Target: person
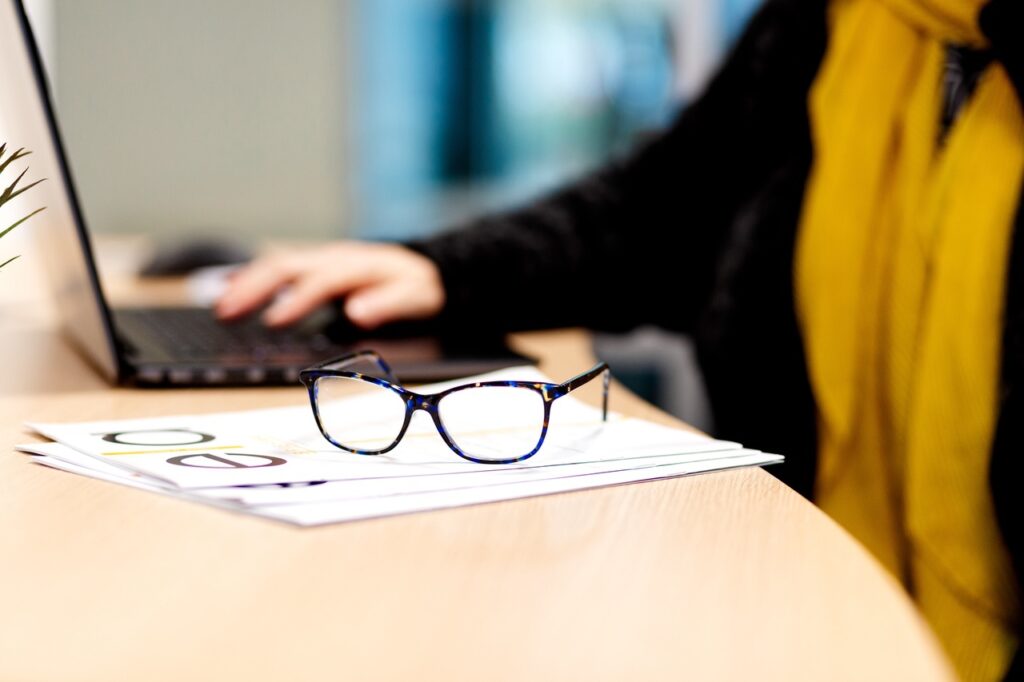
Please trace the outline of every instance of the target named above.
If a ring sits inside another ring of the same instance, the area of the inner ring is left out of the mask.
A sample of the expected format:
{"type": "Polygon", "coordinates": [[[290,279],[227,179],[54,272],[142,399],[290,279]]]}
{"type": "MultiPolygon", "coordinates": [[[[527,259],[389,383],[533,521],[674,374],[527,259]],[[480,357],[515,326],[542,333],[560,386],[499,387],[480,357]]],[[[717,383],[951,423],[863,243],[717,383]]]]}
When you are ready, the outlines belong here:
{"type": "Polygon", "coordinates": [[[717,435],[788,456],[780,476],[845,526],[904,584],[939,637],[960,675],[969,680],[1009,679],[1024,672],[1019,646],[1022,544],[1020,459],[1024,441],[1024,238],[1021,186],[1024,175],[1024,11],[1014,0],[767,0],[707,89],[664,133],[629,156],[524,208],[484,218],[459,230],[405,245],[346,242],[257,261],[236,276],[216,308],[226,320],[250,313],[288,284],[291,292],[265,310],[266,323],[286,326],[329,299],[342,298],[344,314],[367,329],[398,319],[435,318],[445,325],[508,331],[574,325],[614,331],[651,323],[694,335],[715,418],[717,435]]]}

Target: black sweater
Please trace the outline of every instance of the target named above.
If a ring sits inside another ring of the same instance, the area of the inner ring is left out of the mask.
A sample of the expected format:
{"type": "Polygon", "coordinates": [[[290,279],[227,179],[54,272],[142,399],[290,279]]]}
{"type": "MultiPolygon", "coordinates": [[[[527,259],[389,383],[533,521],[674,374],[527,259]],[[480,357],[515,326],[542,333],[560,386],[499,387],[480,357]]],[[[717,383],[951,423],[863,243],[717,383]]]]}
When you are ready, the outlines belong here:
{"type": "MultiPolygon", "coordinates": [[[[827,40],[824,0],[768,0],[708,88],[668,130],[629,157],[523,209],[483,219],[463,229],[412,245],[440,265],[448,299],[440,320],[447,325],[487,326],[504,331],[580,325],[603,330],[624,330],[644,323],[693,334],[715,415],[716,435],[786,455],[787,463],[773,472],[801,493],[811,496],[816,460],[815,412],[794,305],[793,256],[796,233],[812,152],[806,97],[823,58],[827,40]]],[[[1009,272],[1002,364],[1003,389],[990,477],[1001,529],[1020,578],[1024,560],[1019,488],[1024,442],[1024,212],[1018,211],[1009,272]]],[[[1020,94],[1024,92],[1024,4],[1017,0],[994,0],[982,13],[981,26],[1020,94]]]]}

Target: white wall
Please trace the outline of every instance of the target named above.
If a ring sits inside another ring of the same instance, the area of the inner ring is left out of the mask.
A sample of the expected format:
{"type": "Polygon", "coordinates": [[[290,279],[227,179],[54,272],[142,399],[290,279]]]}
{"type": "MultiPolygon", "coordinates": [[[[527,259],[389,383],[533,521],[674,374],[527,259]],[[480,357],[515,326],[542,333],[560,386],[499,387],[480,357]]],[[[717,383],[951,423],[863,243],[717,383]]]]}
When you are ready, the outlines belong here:
{"type": "Polygon", "coordinates": [[[51,6],[58,110],[88,222],[93,230],[161,233],[204,232],[329,238],[346,228],[347,66],[346,14],[350,3],[337,0],[145,0],[42,0],[51,6]]]}

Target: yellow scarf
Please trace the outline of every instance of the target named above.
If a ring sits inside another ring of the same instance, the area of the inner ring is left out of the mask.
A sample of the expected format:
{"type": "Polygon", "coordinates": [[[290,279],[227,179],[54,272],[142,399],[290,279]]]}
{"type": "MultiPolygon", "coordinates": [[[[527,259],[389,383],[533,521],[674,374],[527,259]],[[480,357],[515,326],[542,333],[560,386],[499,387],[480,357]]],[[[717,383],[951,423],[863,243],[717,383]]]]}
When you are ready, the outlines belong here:
{"type": "Polygon", "coordinates": [[[988,67],[944,144],[938,144],[945,43],[985,45],[975,20],[982,0],[832,0],[828,49],[809,101],[815,157],[808,183],[797,245],[795,269],[797,305],[819,417],[818,504],[859,539],[904,583],[937,633],[961,675],[973,681],[1000,678],[1017,643],[1012,631],[1020,612],[1013,572],[995,522],[987,475],[998,404],[1000,348],[1007,259],[1024,168],[1024,126],[1020,104],[1001,64],[988,67]]]}

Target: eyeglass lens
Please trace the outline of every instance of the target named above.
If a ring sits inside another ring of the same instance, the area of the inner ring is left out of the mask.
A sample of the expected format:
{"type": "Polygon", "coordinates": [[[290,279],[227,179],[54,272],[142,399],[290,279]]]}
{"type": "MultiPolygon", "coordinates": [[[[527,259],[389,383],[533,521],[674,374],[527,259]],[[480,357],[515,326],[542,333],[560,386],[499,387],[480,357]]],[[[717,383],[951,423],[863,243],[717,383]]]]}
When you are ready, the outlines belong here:
{"type": "Polygon", "coordinates": [[[471,387],[450,393],[441,399],[438,405],[440,419],[450,438],[464,454],[479,460],[498,461],[517,459],[531,453],[540,441],[544,426],[544,400],[539,392],[527,388],[511,387],[471,387]]]}
{"type": "Polygon", "coordinates": [[[398,438],[406,417],[406,406],[402,397],[395,391],[371,382],[345,377],[322,377],[316,380],[317,407],[323,429],[332,441],[351,450],[373,452],[385,449],[398,438]]]}

